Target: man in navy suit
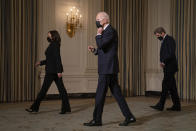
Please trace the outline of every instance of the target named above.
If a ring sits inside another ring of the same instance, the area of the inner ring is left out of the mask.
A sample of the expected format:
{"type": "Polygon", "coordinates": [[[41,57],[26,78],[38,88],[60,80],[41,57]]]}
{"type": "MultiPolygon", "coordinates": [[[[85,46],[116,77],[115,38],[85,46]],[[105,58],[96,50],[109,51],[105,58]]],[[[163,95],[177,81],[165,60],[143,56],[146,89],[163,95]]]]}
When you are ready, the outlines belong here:
{"type": "Polygon", "coordinates": [[[161,111],[165,108],[164,107],[167,95],[170,92],[173,104],[174,105],[170,108],[167,108],[167,110],[172,111],[179,111],[181,110],[181,106],[177,90],[176,85],[175,74],[178,70],[177,60],[176,57],[175,53],[176,45],[175,41],[172,36],[167,35],[165,30],[161,27],[159,27],[155,29],[154,34],[161,42],[160,57],[160,64],[163,69],[164,75],[164,77],[162,83],[162,90],[161,97],[159,101],[155,106],[150,106],[154,109],[161,111]]]}
{"type": "Polygon", "coordinates": [[[107,13],[103,12],[99,12],[96,17],[97,34],[95,40],[96,38],[97,49],[92,46],[88,46],[88,50],[92,52],[96,55],[98,55],[98,72],[99,76],[98,83],[97,92],[96,90],[95,106],[93,116],[93,120],[87,123],[84,123],[85,126],[101,126],[102,124],[102,115],[105,99],[106,94],[109,86],[112,93],[118,103],[119,106],[126,120],[119,124],[121,126],[127,126],[128,124],[136,121],[135,117],[134,117],[129,108],[121,92],[121,90],[118,83],[118,74],[119,70],[118,55],[118,36],[116,31],[109,23],[109,17],[107,13]]]}

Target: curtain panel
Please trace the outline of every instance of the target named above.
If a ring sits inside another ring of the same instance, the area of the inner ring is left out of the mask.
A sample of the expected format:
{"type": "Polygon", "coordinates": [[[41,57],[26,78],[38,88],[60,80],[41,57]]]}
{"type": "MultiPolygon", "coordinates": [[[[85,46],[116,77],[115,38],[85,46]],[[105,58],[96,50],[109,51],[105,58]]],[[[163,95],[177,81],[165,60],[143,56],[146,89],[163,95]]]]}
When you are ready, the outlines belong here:
{"type": "Polygon", "coordinates": [[[178,59],[179,71],[177,74],[177,83],[179,94],[181,98],[189,101],[192,100],[196,100],[196,1],[194,0],[171,0],[171,11],[172,9],[171,15],[172,35],[173,35],[176,41],[177,45],[177,55],[178,59]]]}
{"type": "Polygon", "coordinates": [[[1,8],[0,11],[0,52],[0,102],[15,102],[33,100],[37,94],[36,83],[36,71],[34,66],[37,55],[37,45],[38,11],[38,0],[1,0],[0,3],[1,8]]]}
{"type": "Polygon", "coordinates": [[[145,93],[145,86],[146,88],[145,81],[145,59],[146,55],[147,27],[147,9],[148,1],[146,0],[105,0],[104,3],[104,9],[110,16],[110,21],[112,26],[117,30],[119,39],[119,51],[120,75],[119,79],[120,81],[120,85],[122,89],[124,96],[135,96],[144,95],[145,93]]]}

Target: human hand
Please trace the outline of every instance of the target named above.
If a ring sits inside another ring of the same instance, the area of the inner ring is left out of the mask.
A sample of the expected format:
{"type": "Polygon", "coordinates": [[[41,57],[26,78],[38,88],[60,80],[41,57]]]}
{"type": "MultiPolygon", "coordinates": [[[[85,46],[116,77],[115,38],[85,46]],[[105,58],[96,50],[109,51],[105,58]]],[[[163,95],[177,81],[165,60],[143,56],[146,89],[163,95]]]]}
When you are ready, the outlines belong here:
{"type": "Polygon", "coordinates": [[[94,52],[95,48],[91,45],[88,46],[88,51],[93,52],[94,52]]]}
{"type": "Polygon", "coordinates": [[[40,65],[40,61],[38,63],[37,61],[35,65],[36,67],[40,65]]]}
{"type": "Polygon", "coordinates": [[[97,29],[97,34],[102,34],[103,30],[103,28],[101,27],[97,29]]]}
{"type": "Polygon", "coordinates": [[[160,65],[163,69],[165,65],[163,62],[162,63],[161,61],[160,65]]]}
{"type": "Polygon", "coordinates": [[[61,78],[62,77],[62,73],[57,73],[58,77],[61,78]]]}

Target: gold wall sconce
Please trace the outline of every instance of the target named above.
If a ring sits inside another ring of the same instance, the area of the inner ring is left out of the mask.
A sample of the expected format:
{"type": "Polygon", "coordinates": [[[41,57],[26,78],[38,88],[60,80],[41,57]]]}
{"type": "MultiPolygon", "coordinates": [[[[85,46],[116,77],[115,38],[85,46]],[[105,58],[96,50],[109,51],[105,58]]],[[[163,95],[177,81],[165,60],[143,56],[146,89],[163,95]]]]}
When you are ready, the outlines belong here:
{"type": "Polygon", "coordinates": [[[82,15],[80,13],[79,9],[78,9],[74,6],[68,11],[70,12],[66,13],[66,31],[69,37],[73,37],[74,36],[76,31],[78,28],[82,28],[82,22],[81,24],[82,15]]]}

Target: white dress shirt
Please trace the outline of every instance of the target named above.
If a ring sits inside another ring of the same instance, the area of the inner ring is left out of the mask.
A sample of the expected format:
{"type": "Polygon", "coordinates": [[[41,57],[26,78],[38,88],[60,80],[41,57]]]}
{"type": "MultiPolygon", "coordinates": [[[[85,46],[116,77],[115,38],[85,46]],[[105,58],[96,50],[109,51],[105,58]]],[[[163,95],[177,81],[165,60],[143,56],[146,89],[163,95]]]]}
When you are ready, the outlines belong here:
{"type": "MultiPolygon", "coordinates": [[[[110,24],[106,24],[103,28],[104,31],[109,25],[110,24]]],[[[103,35],[99,33],[98,33],[97,35],[103,35]]]]}

